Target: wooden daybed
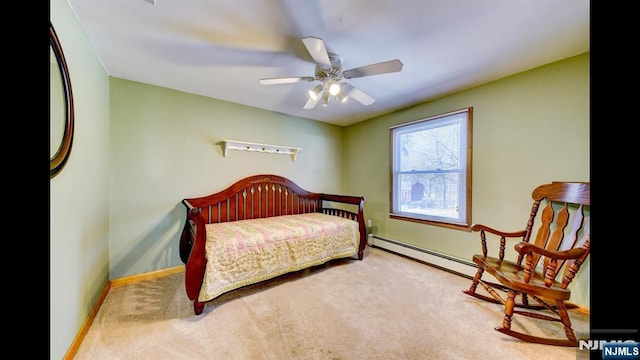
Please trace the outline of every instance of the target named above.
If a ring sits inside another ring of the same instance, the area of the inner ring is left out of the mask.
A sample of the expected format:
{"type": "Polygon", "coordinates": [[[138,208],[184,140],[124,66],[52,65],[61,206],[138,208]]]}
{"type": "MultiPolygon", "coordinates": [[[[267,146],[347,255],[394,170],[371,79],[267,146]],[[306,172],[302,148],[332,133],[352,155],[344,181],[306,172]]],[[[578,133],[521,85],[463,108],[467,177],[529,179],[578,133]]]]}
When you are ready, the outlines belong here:
{"type": "Polygon", "coordinates": [[[202,314],[205,303],[224,293],[287,273],[322,264],[333,259],[352,257],[362,260],[367,240],[363,213],[364,197],[326,194],[306,191],[287,178],[270,174],[247,176],[213,195],[182,200],[187,209],[187,216],[180,240],[180,258],[186,264],[185,277],[186,292],[189,299],[193,301],[195,314],[202,314]]]}

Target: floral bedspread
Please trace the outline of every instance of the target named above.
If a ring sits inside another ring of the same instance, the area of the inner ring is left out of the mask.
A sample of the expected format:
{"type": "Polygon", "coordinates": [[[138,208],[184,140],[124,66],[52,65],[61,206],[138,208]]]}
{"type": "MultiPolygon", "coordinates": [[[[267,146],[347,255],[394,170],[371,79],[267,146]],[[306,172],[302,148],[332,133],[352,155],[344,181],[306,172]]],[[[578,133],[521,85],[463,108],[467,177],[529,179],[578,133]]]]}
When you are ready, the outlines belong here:
{"type": "Polygon", "coordinates": [[[318,265],[333,259],[348,257],[356,254],[359,246],[359,230],[357,221],[320,213],[306,213],[308,214],[287,215],[260,219],[244,220],[206,225],[206,247],[207,265],[198,300],[202,302],[208,301],[226,292],[291,272],[318,265]]]}

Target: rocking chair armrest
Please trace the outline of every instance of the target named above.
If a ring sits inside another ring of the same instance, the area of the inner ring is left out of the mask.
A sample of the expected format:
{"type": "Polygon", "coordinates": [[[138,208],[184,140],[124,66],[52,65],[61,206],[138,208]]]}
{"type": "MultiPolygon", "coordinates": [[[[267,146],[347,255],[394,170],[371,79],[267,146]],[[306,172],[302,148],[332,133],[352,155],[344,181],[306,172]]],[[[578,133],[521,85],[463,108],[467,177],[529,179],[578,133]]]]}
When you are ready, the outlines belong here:
{"type": "Polygon", "coordinates": [[[507,238],[515,238],[519,237],[521,238],[526,234],[526,230],[522,230],[514,232],[505,232],[480,224],[473,224],[471,228],[471,230],[475,232],[479,231],[483,231],[496,235],[507,238]]]}
{"type": "Polygon", "coordinates": [[[540,254],[547,257],[559,260],[579,259],[586,251],[586,249],[580,248],[575,248],[567,250],[561,251],[553,251],[545,249],[530,243],[524,242],[519,242],[513,248],[521,255],[526,255],[531,253],[535,253],[540,254]]]}

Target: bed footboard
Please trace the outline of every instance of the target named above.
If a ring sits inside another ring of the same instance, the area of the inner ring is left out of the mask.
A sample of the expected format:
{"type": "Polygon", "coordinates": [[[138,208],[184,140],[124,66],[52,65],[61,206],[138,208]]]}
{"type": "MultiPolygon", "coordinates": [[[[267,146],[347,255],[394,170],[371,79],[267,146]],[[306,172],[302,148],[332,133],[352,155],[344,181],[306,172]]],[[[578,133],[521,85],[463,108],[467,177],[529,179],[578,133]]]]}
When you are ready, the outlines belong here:
{"type": "Polygon", "coordinates": [[[357,212],[346,210],[341,208],[321,207],[320,212],[327,214],[341,217],[356,221],[358,222],[360,235],[360,239],[358,253],[358,259],[362,260],[364,256],[364,250],[367,244],[367,236],[363,211],[365,198],[363,197],[338,195],[324,194],[320,194],[323,201],[342,204],[357,205],[357,212]]]}
{"type": "Polygon", "coordinates": [[[362,261],[367,241],[366,227],[363,213],[365,197],[314,193],[304,190],[290,180],[280,176],[267,174],[251,176],[240,180],[223,190],[211,195],[198,198],[184,199],[183,203],[187,209],[187,214],[179,245],[180,259],[186,264],[185,273],[185,285],[188,298],[194,301],[194,313],[201,314],[204,309],[204,303],[198,300],[207,262],[205,254],[206,234],[205,224],[208,224],[250,219],[318,212],[357,221],[360,235],[357,258],[362,261]]]}

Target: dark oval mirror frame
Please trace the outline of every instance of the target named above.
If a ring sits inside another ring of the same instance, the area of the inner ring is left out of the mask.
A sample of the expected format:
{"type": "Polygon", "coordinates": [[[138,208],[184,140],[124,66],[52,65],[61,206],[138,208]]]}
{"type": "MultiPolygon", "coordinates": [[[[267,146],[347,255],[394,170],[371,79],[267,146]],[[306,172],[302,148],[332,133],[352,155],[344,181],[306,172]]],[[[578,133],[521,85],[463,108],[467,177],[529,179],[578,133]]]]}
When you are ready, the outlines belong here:
{"type": "Polygon", "coordinates": [[[50,158],[50,179],[57,175],[66,164],[70,154],[73,140],[74,128],[74,114],[73,97],[71,87],[70,78],[66,62],[59,40],[52,24],[50,22],[50,45],[56,57],[61,77],[65,103],[65,120],[63,136],[61,142],[55,155],[50,158]]]}

